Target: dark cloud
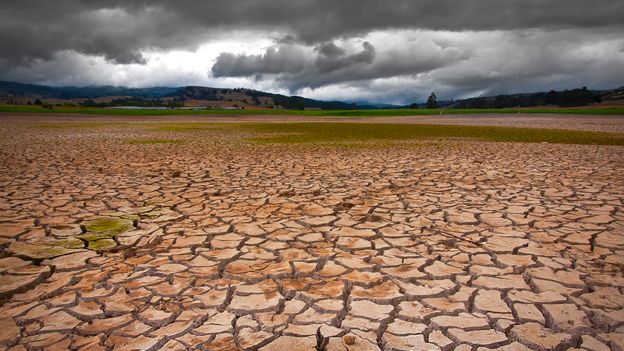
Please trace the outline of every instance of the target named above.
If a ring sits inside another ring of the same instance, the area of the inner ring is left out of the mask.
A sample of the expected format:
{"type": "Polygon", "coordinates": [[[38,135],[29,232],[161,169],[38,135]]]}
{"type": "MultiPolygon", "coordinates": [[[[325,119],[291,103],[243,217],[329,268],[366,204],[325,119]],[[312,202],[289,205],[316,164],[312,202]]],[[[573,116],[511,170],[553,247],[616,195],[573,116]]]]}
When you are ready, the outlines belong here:
{"type": "MultiPolygon", "coordinates": [[[[264,54],[254,55],[226,53],[221,53],[217,58],[216,62],[212,68],[213,77],[246,77],[255,76],[259,78],[263,75],[271,74],[279,76],[286,80],[292,81],[297,86],[305,86],[304,82],[294,82],[295,80],[306,79],[312,74],[319,75],[326,75],[332,72],[344,69],[351,69],[359,65],[367,65],[372,63],[375,57],[375,48],[368,42],[363,42],[361,51],[349,55],[346,50],[332,43],[325,43],[316,48],[313,52],[306,52],[305,47],[293,44],[267,48],[264,54]],[[316,59],[311,57],[316,54],[316,59]]],[[[358,80],[357,76],[352,78],[358,80]]]]}
{"type": "Polygon", "coordinates": [[[470,56],[470,51],[454,47],[443,47],[430,40],[417,42],[412,45],[404,45],[400,48],[383,51],[378,53],[374,46],[366,41],[361,44],[361,50],[351,52],[333,43],[325,43],[313,49],[295,45],[282,45],[277,48],[268,48],[265,54],[248,56],[244,54],[221,53],[212,69],[213,77],[249,77],[273,74],[280,85],[294,91],[304,88],[316,88],[324,85],[417,74],[457,62],[470,56]]]}
{"type": "Polygon", "coordinates": [[[230,53],[221,53],[212,69],[214,77],[236,77],[268,74],[291,73],[297,73],[303,70],[304,66],[304,53],[300,48],[290,45],[280,45],[282,46],[268,48],[264,54],[256,55],[249,55],[243,54],[237,55],[230,53]]]}
{"type": "Polygon", "coordinates": [[[602,0],[597,3],[584,0],[463,0],[395,0],[391,1],[359,0],[328,1],[322,0],[236,0],[193,1],[189,0],[166,1],[162,0],[111,1],[79,0],[5,0],[0,6],[0,58],[7,63],[26,63],[35,59],[49,59],[58,50],[73,50],[83,53],[103,56],[118,63],[141,62],[140,51],[149,48],[163,49],[180,48],[191,48],[213,35],[244,29],[275,31],[281,33],[284,40],[316,44],[331,41],[335,39],[365,34],[373,30],[418,28],[438,30],[509,30],[531,28],[550,28],[623,26],[624,4],[621,0],[602,0]]]}
{"type": "Polygon", "coordinates": [[[331,43],[321,45],[318,50],[320,54],[316,60],[316,67],[321,74],[323,74],[359,64],[368,64],[372,63],[375,57],[375,48],[368,42],[364,42],[362,45],[364,49],[360,52],[349,55],[345,55],[346,51],[331,43]]]}
{"type": "Polygon", "coordinates": [[[245,86],[284,93],[290,92],[318,98],[383,101],[404,103],[419,99],[433,90],[446,97],[568,88],[585,85],[594,88],[609,88],[624,84],[624,2],[620,0],[602,0],[595,2],[584,0],[343,0],[214,0],[208,1],[128,0],[7,0],[0,3],[0,79],[35,83],[80,85],[103,84],[140,86],[197,84],[219,86],[245,86]],[[168,52],[179,49],[202,56],[168,64],[165,58],[168,52]]]}
{"type": "Polygon", "coordinates": [[[332,42],[328,42],[330,43],[324,43],[318,46],[316,49],[320,54],[328,58],[335,58],[343,55],[347,52],[342,48],[338,47],[337,45],[332,42]]]}

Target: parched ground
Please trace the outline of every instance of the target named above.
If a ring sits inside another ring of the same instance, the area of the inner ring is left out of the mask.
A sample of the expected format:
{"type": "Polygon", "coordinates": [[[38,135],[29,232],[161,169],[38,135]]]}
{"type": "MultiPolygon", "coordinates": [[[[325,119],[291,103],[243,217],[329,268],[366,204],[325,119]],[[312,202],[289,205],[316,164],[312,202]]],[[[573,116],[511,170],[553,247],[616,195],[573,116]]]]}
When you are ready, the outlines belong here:
{"type": "MultiPolygon", "coordinates": [[[[44,122],[62,122],[66,123],[79,122],[118,123],[133,123],[138,121],[154,123],[168,123],[176,121],[187,123],[210,122],[357,122],[377,123],[436,124],[517,127],[540,128],[553,128],[607,132],[624,132],[624,115],[588,115],[544,114],[508,114],[458,115],[428,115],[377,117],[326,117],[275,115],[242,115],[238,116],[226,115],[155,116],[93,116],[74,114],[30,114],[27,120],[29,123],[44,122]]],[[[24,114],[18,114],[0,113],[0,121],[6,122],[13,121],[24,122],[24,114]]]]}
{"type": "MultiPolygon", "coordinates": [[[[624,342],[624,146],[498,143],[469,140],[432,140],[373,145],[267,145],[248,142],[246,133],[217,128],[163,131],[155,128],[156,123],[197,121],[198,117],[145,118],[1,115],[0,126],[0,349],[161,350],[384,350],[623,350],[624,342]]],[[[623,127],[622,118],[576,116],[582,129],[605,130],[623,127]]],[[[532,117],[543,127],[566,127],[561,117],[532,117]]],[[[485,118],[453,117],[454,124],[487,123],[485,118]]],[[[491,122],[531,125],[531,121],[515,115],[513,122],[491,122]]]]}

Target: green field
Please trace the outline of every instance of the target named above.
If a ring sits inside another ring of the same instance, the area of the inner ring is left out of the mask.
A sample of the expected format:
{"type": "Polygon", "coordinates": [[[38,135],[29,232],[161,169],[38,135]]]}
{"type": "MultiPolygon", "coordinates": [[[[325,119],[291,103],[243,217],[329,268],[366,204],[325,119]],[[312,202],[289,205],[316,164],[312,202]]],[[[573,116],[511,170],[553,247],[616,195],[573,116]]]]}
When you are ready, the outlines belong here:
{"type": "Polygon", "coordinates": [[[453,139],[458,138],[502,142],[515,142],[571,144],[624,145],[624,134],[556,129],[519,128],[507,127],[416,124],[358,123],[251,123],[247,124],[238,124],[236,128],[262,134],[262,136],[254,137],[254,141],[262,143],[313,143],[336,142],[379,141],[434,139],[453,139]]]}
{"type": "Polygon", "coordinates": [[[624,107],[586,108],[526,108],[518,109],[514,108],[496,109],[385,109],[363,110],[312,110],[308,111],[300,110],[204,110],[197,111],[191,110],[129,110],[86,107],[74,107],[60,106],[53,109],[47,109],[36,106],[10,105],[0,105],[0,112],[27,113],[61,113],[97,115],[142,116],[177,115],[292,115],[315,116],[397,116],[424,115],[451,114],[500,114],[533,113],[574,114],[599,115],[619,115],[624,114],[624,107]]]}
{"type": "Polygon", "coordinates": [[[196,132],[207,131],[234,132],[243,132],[251,135],[250,140],[254,142],[263,144],[296,143],[343,143],[371,141],[441,140],[439,139],[467,139],[500,142],[513,142],[571,144],[624,145],[624,133],[614,133],[557,129],[520,128],[514,127],[482,126],[419,124],[377,123],[307,122],[290,122],[286,123],[167,123],[159,124],[154,130],[162,132],[196,132]]]}
{"type": "Polygon", "coordinates": [[[269,123],[189,122],[171,123],[131,122],[127,123],[93,122],[54,122],[33,124],[32,128],[53,129],[61,130],[78,128],[89,129],[110,127],[115,128],[135,128],[160,133],[158,138],[128,140],[127,143],[139,145],[148,144],[180,144],[186,136],[169,138],[175,135],[170,133],[204,132],[233,133],[244,133],[251,142],[263,144],[332,143],[344,143],[370,141],[392,141],[458,139],[477,140],[500,142],[513,142],[571,144],[624,145],[624,133],[617,133],[546,128],[531,128],[434,124],[375,123],[347,122],[291,122],[269,123]]]}

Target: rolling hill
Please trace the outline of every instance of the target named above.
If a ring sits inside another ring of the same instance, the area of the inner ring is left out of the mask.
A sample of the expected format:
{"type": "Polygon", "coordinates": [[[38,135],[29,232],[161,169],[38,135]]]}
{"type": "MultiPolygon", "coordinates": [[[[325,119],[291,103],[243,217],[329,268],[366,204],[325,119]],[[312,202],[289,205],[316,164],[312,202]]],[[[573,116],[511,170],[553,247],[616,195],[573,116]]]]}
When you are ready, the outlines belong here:
{"type": "MultiPolygon", "coordinates": [[[[136,88],[108,86],[68,87],[57,87],[0,81],[0,104],[14,104],[23,105],[40,100],[46,103],[62,105],[117,106],[131,105],[136,106],[176,106],[218,108],[275,109],[274,108],[300,110],[309,109],[332,110],[372,109],[387,108],[423,108],[425,103],[417,103],[403,106],[383,104],[371,104],[367,102],[349,103],[338,101],[324,101],[295,96],[289,96],[242,88],[221,88],[196,86],[136,88]]],[[[594,105],[599,106],[624,105],[624,86],[616,89],[602,90],[575,89],[560,91],[539,92],[477,97],[465,99],[439,101],[439,107],[467,109],[548,106],[579,106],[594,105]]]]}
{"type": "Polygon", "coordinates": [[[167,102],[174,101],[181,102],[186,106],[227,107],[256,108],[316,109],[354,109],[357,105],[336,101],[323,101],[305,98],[298,96],[288,96],[241,88],[232,89],[195,86],[173,87],[131,88],[108,86],[68,87],[56,87],[0,81],[0,103],[10,103],[23,104],[38,99],[52,103],[83,103],[88,100],[94,100],[99,103],[109,103],[113,101],[131,104],[141,99],[167,102]]]}

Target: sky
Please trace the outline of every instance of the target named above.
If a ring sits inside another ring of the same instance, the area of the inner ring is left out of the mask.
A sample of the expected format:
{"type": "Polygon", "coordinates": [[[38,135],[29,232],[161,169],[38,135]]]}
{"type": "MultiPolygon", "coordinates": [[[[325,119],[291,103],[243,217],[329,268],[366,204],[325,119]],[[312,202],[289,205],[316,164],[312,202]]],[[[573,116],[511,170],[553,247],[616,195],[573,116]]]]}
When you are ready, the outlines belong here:
{"type": "Polygon", "coordinates": [[[59,86],[109,85],[135,87],[197,85],[230,88],[241,87],[318,99],[400,104],[424,101],[432,91],[442,100],[509,93],[557,90],[586,86],[591,89],[607,89],[624,86],[624,0],[222,0],[135,0],[131,1],[61,0],[3,0],[0,4],[0,80],[59,86]]]}

